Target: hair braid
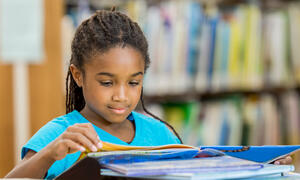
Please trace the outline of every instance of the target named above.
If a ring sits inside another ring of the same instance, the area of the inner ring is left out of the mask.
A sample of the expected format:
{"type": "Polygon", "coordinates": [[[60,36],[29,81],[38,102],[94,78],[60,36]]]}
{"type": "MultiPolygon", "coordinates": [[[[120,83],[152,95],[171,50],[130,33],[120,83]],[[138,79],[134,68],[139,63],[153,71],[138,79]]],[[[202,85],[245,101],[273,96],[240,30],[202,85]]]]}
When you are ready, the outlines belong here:
{"type": "Polygon", "coordinates": [[[72,105],[71,104],[72,99],[70,98],[69,85],[69,81],[71,74],[70,69],[69,69],[67,74],[66,81],[66,100],[65,98],[66,104],[66,113],[69,113],[72,105]]]}
{"type": "Polygon", "coordinates": [[[66,80],[66,113],[72,112],[74,109],[79,110],[83,109],[83,108],[85,105],[85,101],[83,97],[82,90],[82,88],[78,86],[73,78],[71,73],[69,69],[68,72],[66,80]]]}
{"type": "Polygon", "coordinates": [[[179,135],[174,128],[174,127],[167,122],[161,119],[147,110],[145,107],[143,97],[143,90],[142,88],[141,99],[140,97],[142,107],[145,112],[150,115],[154,118],[160,121],[165,124],[170,128],[180,141],[181,144],[183,144],[183,142],[179,135]]]}
{"type": "Polygon", "coordinates": [[[105,17],[104,12],[103,12],[98,15],[100,16],[97,16],[97,20],[98,19],[101,26],[105,34],[105,36],[109,37],[110,40],[113,39],[112,34],[111,36],[110,32],[108,28],[108,24],[107,26],[106,23],[104,19],[105,19],[105,17]]]}

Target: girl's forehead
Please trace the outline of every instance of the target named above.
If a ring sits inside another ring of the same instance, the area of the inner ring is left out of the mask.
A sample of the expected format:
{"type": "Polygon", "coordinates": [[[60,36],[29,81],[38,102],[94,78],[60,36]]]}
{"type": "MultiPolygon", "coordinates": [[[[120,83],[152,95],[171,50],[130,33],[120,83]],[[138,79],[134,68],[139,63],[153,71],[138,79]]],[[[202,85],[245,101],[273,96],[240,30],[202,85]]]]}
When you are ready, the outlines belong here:
{"type": "Polygon", "coordinates": [[[90,60],[89,58],[89,62],[86,67],[86,68],[93,69],[97,71],[115,71],[117,72],[121,70],[134,71],[144,71],[145,61],[141,53],[137,50],[133,48],[129,47],[125,46],[127,47],[114,47],[103,53],[98,53],[94,55],[90,60]]]}

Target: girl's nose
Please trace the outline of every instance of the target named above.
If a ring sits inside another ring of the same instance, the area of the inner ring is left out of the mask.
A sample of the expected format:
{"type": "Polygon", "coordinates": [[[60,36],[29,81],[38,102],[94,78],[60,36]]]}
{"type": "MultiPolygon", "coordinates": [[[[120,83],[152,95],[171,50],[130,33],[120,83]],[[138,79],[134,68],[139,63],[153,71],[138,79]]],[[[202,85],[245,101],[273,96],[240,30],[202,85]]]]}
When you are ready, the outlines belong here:
{"type": "Polygon", "coordinates": [[[113,102],[114,101],[117,101],[122,102],[127,101],[126,90],[124,86],[119,86],[121,87],[116,88],[112,97],[113,102]]]}

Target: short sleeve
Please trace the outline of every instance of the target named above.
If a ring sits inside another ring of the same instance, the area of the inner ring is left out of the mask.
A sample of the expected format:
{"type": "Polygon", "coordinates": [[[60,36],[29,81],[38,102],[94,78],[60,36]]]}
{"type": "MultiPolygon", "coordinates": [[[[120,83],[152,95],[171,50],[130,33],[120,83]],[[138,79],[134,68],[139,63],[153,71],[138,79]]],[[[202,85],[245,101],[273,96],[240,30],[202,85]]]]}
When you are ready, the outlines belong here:
{"type": "Polygon", "coordinates": [[[64,132],[65,129],[66,128],[61,125],[54,122],[49,122],[44,126],[37,132],[31,138],[27,143],[23,146],[21,154],[21,156],[22,160],[28,151],[30,149],[36,152],[38,152],[46,146],[51,142],[57,138],[58,136],[64,132]]]}
{"type": "MultiPolygon", "coordinates": [[[[61,123],[58,123],[58,121],[54,120],[48,123],[39,130],[22,148],[21,155],[22,160],[26,154],[29,150],[34,150],[32,151],[38,152],[41,150],[54,140],[61,134],[65,131],[66,127],[66,126],[61,123]]],[[[68,163],[68,158],[64,158],[64,159],[54,162],[54,164],[48,170],[46,178],[48,179],[52,179],[61,173],[67,168],[68,164],[75,163],[73,162],[68,163]]],[[[75,157],[77,153],[73,154],[70,155],[75,157]]]]}

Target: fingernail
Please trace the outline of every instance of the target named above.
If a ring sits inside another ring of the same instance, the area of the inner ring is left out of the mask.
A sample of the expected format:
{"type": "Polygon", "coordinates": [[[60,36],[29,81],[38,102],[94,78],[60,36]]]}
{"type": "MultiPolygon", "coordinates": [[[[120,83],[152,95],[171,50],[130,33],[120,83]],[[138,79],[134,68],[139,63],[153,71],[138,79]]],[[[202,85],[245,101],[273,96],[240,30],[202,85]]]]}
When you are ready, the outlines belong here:
{"type": "Polygon", "coordinates": [[[98,149],[102,149],[102,147],[103,147],[101,142],[100,141],[97,145],[98,149]]]}
{"type": "Polygon", "coordinates": [[[85,152],[86,150],[84,147],[80,146],[79,150],[80,148],[80,152],[85,152]]]}
{"type": "Polygon", "coordinates": [[[273,164],[278,165],[281,163],[278,161],[277,161],[273,164]]]}
{"type": "Polygon", "coordinates": [[[91,150],[94,152],[98,151],[97,150],[97,148],[93,145],[92,147],[91,145],[91,150]]]}

